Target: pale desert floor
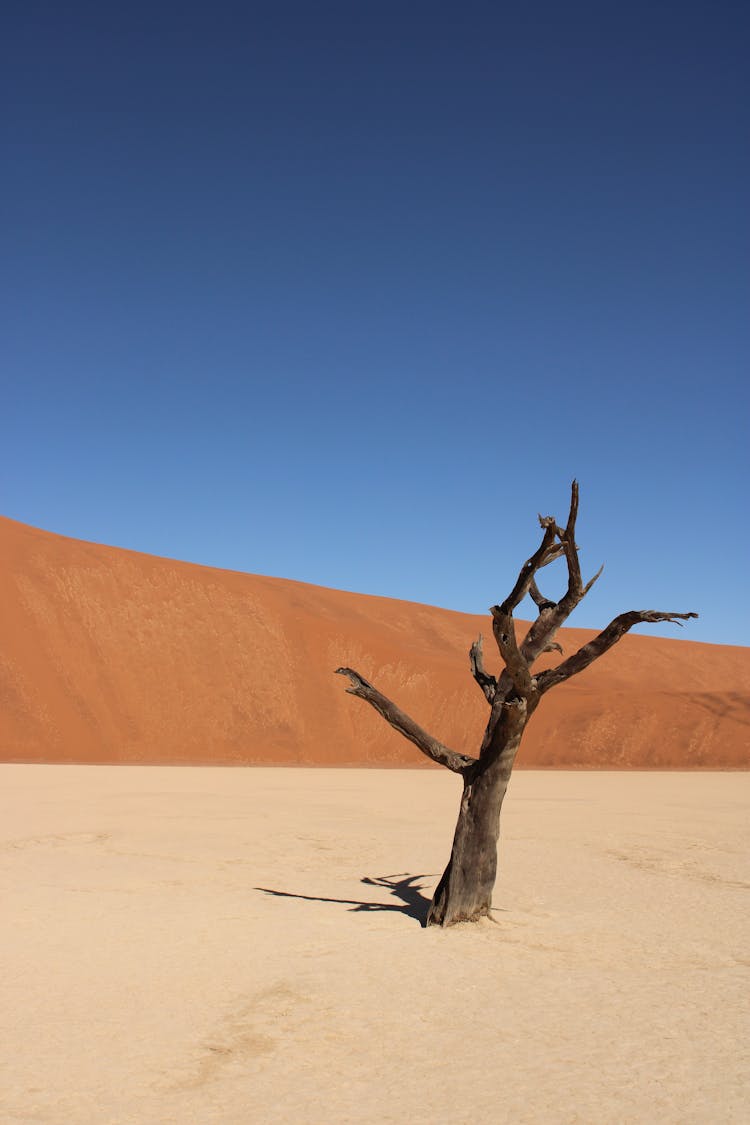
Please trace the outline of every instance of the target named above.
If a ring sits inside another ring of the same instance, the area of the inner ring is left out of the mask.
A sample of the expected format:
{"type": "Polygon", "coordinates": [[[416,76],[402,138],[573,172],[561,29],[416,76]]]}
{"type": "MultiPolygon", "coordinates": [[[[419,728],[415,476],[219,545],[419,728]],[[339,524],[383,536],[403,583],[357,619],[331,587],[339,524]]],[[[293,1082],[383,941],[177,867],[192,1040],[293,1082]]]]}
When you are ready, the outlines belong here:
{"type": "Polygon", "coordinates": [[[39,766],[2,766],[0,1076],[0,1120],[6,1125],[249,1125],[253,1123],[434,1122],[723,1124],[750,1120],[747,909],[750,775],[516,772],[503,813],[495,921],[444,931],[420,928],[421,889],[429,895],[448,856],[460,783],[448,773],[411,771],[39,766]]]}

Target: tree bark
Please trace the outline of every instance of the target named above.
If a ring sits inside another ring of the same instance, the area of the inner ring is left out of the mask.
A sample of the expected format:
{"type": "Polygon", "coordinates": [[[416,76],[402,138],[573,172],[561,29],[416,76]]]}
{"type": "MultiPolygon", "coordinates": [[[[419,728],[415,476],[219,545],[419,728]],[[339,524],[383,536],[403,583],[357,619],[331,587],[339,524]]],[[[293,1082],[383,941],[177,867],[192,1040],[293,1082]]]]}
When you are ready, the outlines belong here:
{"type": "Polygon", "coordinates": [[[464,785],[450,859],[436,890],[427,916],[426,925],[447,926],[491,915],[492,894],[496,879],[500,813],[515,759],[530,712],[523,706],[505,706],[490,718],[485,738],[486,752],[476,763],[463,772],[464,785]]]}
{"type": "Polygon", "coordinates": [[[459,773],[475,762],[473,758],[457,753],[426,732],[408,715],[353,669],[342,667],[335,672],[349,678],[351,686],[346,689],[348,693],[363,699],[388,721],[390,725],[420,749],[427,757],[453,771],[459,773]]]}

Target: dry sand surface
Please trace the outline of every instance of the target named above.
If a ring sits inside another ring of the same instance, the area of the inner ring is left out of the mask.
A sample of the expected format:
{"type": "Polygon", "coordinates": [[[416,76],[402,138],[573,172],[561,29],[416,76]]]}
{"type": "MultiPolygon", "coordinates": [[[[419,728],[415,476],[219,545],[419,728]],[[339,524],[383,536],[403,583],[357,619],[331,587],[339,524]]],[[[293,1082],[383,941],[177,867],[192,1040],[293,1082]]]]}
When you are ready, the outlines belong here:
{"type": "MultiPolygon", "coordinates": [[[[476,753],[487,716],[486,702],[469,673],[468,649],[480,632],[487,634],[488,670],[498,670],[489,618],[388,599],[325,589],[297,582],[218,570],[69,539],[0,517],[0,760],[22,762],[133,762],[198,764],[419,765],[421,756],[366,705],[349,697],[333,669],[348,664],[373,681],[433,734],[461,753],[476,753]]],[[[750,764],[750,648],[629,635],[584,673],[550,693],[527,728],[519,766],[633,768],[747,768],[750,764]]],[[[591,638],[592,632],[571,627],[559,633],[567,656],[591,638]]],[[[665,606],[661,609],[694,610],[701,606],[665,606]]],[[[544,657],[538,667],[560,659],[544,657]]]]}
{"type": "Polygon", "coordinates": [[[1,767],[3,893],[0,1118],[5,1125],[224,1125],[367,1122],[610,1123],[722,1123],[748,1121],[748,802],[750,779],[746,774],[530,772],[515,775],[506,801],[494,922],[424,931],[418,920],[447,858],[458,799],[458,780],[442,771],[5,766],[1,767]]]}

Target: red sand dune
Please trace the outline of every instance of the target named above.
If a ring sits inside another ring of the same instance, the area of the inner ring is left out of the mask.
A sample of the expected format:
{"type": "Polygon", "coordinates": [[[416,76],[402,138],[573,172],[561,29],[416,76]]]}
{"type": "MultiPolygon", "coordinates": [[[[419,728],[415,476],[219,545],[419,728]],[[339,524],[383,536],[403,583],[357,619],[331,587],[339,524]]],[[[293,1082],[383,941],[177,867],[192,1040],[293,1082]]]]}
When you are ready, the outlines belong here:
{"type": "MultiPolygon", "coordinates": [[[[346,681],[332,673],[339,664],[355,667],[438,737],[461,752],[476,752],[488,706],[469,673],[467,648],[480,631],[486,635],[487,663],[492,666],[490,619],[400,601],[343,592],[280,579],[223,571],[69,539],[0,518],[0,759],[18,762],[371,765],[430,765],[365,704],[345,694],[346,681]]],[[[518,762],[527,767],[670,768],[747,768],[750,725],[750,649],[629,635],[590,669],[549,694],[530,723],[518,762]]],[[[590,630],[566,629],[559,638],[568,654],[592,635],[590,630]]]]}

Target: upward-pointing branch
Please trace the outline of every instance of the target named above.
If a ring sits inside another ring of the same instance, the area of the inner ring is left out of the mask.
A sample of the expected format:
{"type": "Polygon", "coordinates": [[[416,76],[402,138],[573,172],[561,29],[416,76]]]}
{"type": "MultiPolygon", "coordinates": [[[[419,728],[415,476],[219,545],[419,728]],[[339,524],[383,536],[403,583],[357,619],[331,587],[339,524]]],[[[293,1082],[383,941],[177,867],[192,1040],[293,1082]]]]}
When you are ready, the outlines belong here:
{"type": "MultiPolygon", "coordinates": [[[[507,598],[499,605],[491,607],[493,619],[493,633],[506,669],[498,685],[503,693],[511,685],[522,697],[527,698],[534,690],[530,673],[530,665],[518,645],[515,633],[513,611],[530,590],[535,598],[538,593],[535,582],[535,573],[562,553],[562,547],[555,542],[559,532],[554,517],[539,517],[539,521],[543,531],[542,540],[537,550],[523,565],[513,588],[507,598]]],[[[495,702],[498,697],[496,692],[491,702],[495,702]]]]}
{"type": "Polygon", "coordinates": [[[578,512],[579,491],[578,482],[574,480],[571,486],[571,496],[569,513],[565,529],[555,524],[555,531],[558,542],[556,546],[557,553],[565,555],[568,572],[568,585],[565,595],[556,603],[544,597],[533,581],[530,586],[529,591],[539,610],[539,615],[529,630],[521,647],[521,654],[530,667],[540,654],[551,649],[557,631],[591,588],[601,574],[601,569],[585,586],[582,579],[575,536],[576,521],[578,512]]]}
{"type": "Polygon", "coordinates": [[[510,610],[504,610],[502,606],[493,606],[490,611],[493,617],[493,633],[508,674],[517,692],[526,699],[534,690],[529,665],[519,650],[515,633],[514,619],[510,610]]]}
{"type": "Polygon", "coordinates": [[[481,633],[478,638],[471,646],[469,656],[472,674],[489,703],[493,703],[497,687],[497,681],[495,677],[485,671],[483,659],[483,639],[481,633]]]}
{"type": "Polygon", "coordinates": [[[526,561],[521,569],[513,590],[498,608],[501,614],[512,613],[528,592],[537,570],[561,553],[555,543],[557,531],[555,522],[553,517],[540,517],[540,524],[545,531],[540,545],[536,552],[526,561]]]}
{"type": "Polygon", "coordinates": [[[573,480],[571,487],[571,501],[568,519],[565,529],[557,528],[557,533],[565,555],[568,568],[569,579],[567,592],[559,604],[561,609],[565,609],[566,618],[583,596],[583,586],[578,555],[578,550],[575,540],[575,528],[578,510],[579,498],[579,488],[577,480],[573,480]]]}
{"type": "Polygon", "coordinates": [[[455,752],[424,731],[414,720],[355,671],[346,667],[339,667],[335,672],[349,677],[352,686],[346,689],[348,693],[366,701],[397,731],[417,746],[419,750],[432,760],[456,773],[461,773],[475,763],[475,759],[455,752]]]}

